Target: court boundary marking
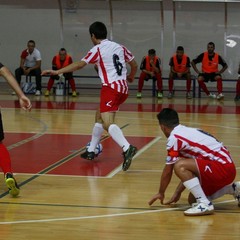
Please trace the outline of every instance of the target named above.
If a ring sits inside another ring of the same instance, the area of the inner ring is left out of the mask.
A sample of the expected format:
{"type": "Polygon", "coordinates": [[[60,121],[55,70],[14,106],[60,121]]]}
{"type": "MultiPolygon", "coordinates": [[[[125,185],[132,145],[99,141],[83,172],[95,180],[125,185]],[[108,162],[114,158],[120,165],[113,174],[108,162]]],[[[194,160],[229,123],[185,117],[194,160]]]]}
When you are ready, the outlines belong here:
{"type": "MultiPolygon", "coordinates": [[[[131,212],[124,213],[108,214],[99,215],[75,217],[55,218],[46,219],[30,220],[24,220],[14,221],[0,222],[0,225],[20,224],[29,223],[53,222],[66,221],[73,221],[77,220],[94,219],[100,218],[119,217],[132,215],[136,215],[154,213],[165,212],[170,211],[174,211],[183,210],[189,208],[189,206],[184,206],[182,207],[158,209],[153,209],[150,207],[148,208],[150,209],[145,211],[131,212]]],[[[218,202],[214,203],[214,205],[218,205],[220,204],[232,202],[237,200],[225,200],[227,201],[218,202]]],[[[220,210],[215,210],[215,212],[218,212],[220,210]]],[[[190,218],[187,216],[186,216],[186,217],[190,218]]]]}

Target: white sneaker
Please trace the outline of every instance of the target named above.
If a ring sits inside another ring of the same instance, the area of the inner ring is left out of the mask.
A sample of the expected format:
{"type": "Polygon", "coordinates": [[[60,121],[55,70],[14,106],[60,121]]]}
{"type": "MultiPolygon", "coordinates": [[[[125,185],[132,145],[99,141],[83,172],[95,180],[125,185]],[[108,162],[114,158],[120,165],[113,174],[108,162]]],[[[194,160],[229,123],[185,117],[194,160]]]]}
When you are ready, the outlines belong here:
{"type": "Polygon", "coordinates": [[[216,100],[221,100],[225,97],[224,96],[221,92],[220,94],[218,94],[216,98],[218,99],[216,100]]]}
{"type": "Polygon", "coordinates": [[[216,95],[212,93],[211,92],[208,96],[209,98],[216,99],[216,95]]]}
{"type": "Polygon", "coordinates": [[[193,203],[192,208],[188,209],[189,210],[184,211],[184,215],[189,216],[197,216],[213,214],[214,210],[214,207],[212,203],[211,202],[208,204],[200,202],[201,203],[195,204],[194,205],[193,203]]]}
{"type": "Polygon", "coordinates": [[[15,95],[16,95],[15,91],[14,91],[10,94],[15,95]]]}
{"type": "Polygon", "coordinates": [[[40,96],[41,95],[41,91],[40,90],[36,90],[35,96],[40,96]]]}
{"type": "Polygon", "coordinates": [[[232,184],[232,186],[234,190],[234,196],[233,194],[234,198],[238,201],[238,205],[240,208],[240,182],[236,182],[232,184]]]}

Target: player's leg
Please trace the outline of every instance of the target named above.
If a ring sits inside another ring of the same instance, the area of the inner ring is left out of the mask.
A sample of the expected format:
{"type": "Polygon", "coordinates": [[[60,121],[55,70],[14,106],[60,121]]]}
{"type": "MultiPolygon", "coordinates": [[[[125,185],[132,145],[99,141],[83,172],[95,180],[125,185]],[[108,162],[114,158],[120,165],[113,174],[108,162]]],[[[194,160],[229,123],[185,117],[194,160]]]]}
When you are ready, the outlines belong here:
{"type": "Polygon", "coordinates": [[[239,101],[240,99],[240,74],[236,84],[236,95],[234,99],[235,101],[239,101]]]}
{"type": "Polygon", "coordinates": [[[54,83],[54,79],[51,77],[50,77],[48,82],[47,89],[45,93],[45,96],[49,96],[49,95],[54,83]]]}
{"type": "Polygon", "coordinates": [[[173,96],[173,89],[175,74],[172,72],[171,71],[169,75],[168,86],[168,91],[169,89],[168,97],[170,100],[173,96]]]}
{"type": "Polygon", "coordinates": [[[199,74],[198,78],[197,79],[198,83],[200,87],[206,94],[208,96],[211,98],[216,98],[216,97],[215,95],[210,93],[205,83],[205,81],[208,81],[207,76],[207,74],[199,74]]]}
{"type": "Polygon", "coordinates": [[[68,81],[70,85],[72,92],[72,96],[75,97],[77,96],[76,87],[75,82],[73,78],[69,78],[71,79],[68,79],[68,81]]]}
{"type": "Polygon", "coordinates": [[[85,159],[92,160],[94,159],[96,155],[95,154],[95,149],[97,145],[100,141],[102,134],[104,130],[102,122],[101,113],[100,115],[100,110],[99,108],[96,112],[95,117],[95,123],[93,128],[92,133],[90,144],[88,148],[85,152],[81,154],[81,157],[85,159]]]}
{"type": "Polygon", "coordinates": [[[182,76],[186,78],[186,90],[187,90],[186,94],[186,98],[191,99],[192,97],[190,91],[191,93],[191,82],[192,84],[191,76],[190,72],[188,73],[184,76],[182,76]]]}
{"type": "Polygon", "coordinates": [[[223,89],[222,78],[220,74],[216,74],[214,78],[214,79],[217,83],[217,88],[218,94],[216,98],[219,100],[223,99],[224,97],[223,92],[222,94],[223,89]]]}
{"type": "Polygon", "coordinates": [[[146,73],[142,71],[139,78],[138,83],[138,89],[137,98],[141,98],[142,95],[141,94],[144,84],[144,81],[147,76],[147,74],[146,73]]]}
{"type": "Polygon", "coordinates": [[[0,167],[2,170],[4,174],[7,187],[8,187],[9,191],[10,194],[15,197],[18,195],[19,195],[19,188],[16,181],[13,176],[11,166],[11,161],[9,153],[7,149],[3,143],[2,142],[3,138],[4,139],[3,125],[2,124],[1,111],[0,114],[0,167]]]}
{"type": "Polygon", "coordinates": [[[207,198],[201,186],[199,179],[200,174],[198,168],[197,162],[193,159],[188,158],[190,159],[181,159],[177,161],[174,165],[174,170],[176,174],[181,180],[183,184],[192,194],[197,201],[197,202],[193,207],[189,209],[184,212],[185,215],[205,215],[213,213],[214,209],[214,208],[212,204],[207,198]]]}
{"type": "Polygon", "coordinates": [[[161,85],[163,85],[162,80],[162,76],[160,71],[159,73],[155,73],[155,75],[157,83],[158,94],[157,95],[158,98],[162,98],[163,96],[162,90],[163,86],[161,85]]]}

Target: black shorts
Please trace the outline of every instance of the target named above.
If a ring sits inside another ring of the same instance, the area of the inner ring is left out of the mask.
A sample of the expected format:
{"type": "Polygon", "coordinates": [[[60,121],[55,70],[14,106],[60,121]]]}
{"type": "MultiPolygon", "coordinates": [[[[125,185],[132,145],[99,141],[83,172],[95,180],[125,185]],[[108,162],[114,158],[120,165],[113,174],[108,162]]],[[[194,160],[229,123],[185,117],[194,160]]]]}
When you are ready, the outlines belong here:
{"type": "Polygon", "coordinates": [[[204,78],[204,82],[208,82],[209,81],[213,82],[216,81],[215,78],[216,76],[220,76],[221,78],[221,74],[217,73],[201,73],[197,76],[202,76],[204,78]]]}
{"type": "MultiPolygon", "coordinates": [[[[184,75],[183,73],[181,79],[187,79],[188,78],[188,74],[186,72],[184,75]]],[[[172,73],[173,75],[173,79],[179,79],[178,75],[176,74],[178,73],[172,73]]]]}
{"type": "Polygon", "coordinates": [[[2,122],[1,111],[0,114],[0,140],[1,142],[4,138],[3,126],[2,122]]]}

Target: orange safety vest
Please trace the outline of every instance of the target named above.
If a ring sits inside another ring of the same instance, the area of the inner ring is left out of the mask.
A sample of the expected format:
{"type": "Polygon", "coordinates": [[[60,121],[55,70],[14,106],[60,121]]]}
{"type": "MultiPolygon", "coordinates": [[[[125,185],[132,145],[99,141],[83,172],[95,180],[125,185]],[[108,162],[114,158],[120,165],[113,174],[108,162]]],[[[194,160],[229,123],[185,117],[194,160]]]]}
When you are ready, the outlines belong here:
{"type": "MultiPolygon", "coordinates": [[[[152,71],[152,66],[150,64],[150,57],[148,56],[145,57],[146,61],[146,70],[148,71],[152,71]]],[[[158,58],[156,55],[154,58],[154,64],[156,67],[156,65],[158,58]]]]}
{"type": "Polygon", "coordinates": [[[208,57],[208,52],[204,52],[204,54],[202,62],[202,72],[209,73],[211,73],[218,72],[219,56],[217,53],[215,53],[213,58],[211,62],[208,57]]]}
{"type": "Polygon", "coordinates": [[[175,54],[173,57],[173,65],[174,63],[173,67],[174,71],[181,73],[186,72],[188,68],[187,67],[187,55],[185,54],[183,54],[182,58],[181,63],[178,63],[177,59],[177,55],[175,54]]]}
{"type": "Polygon", "coordinates": [[[66,57],[63,63],[63,61],[60,61],[60,55],[58,55],[60,54],[56,55],[56,65],[57,69],[60,69],[69,65],[70,64],[70,60],[72,58],[68,55],[66,55],[66,57]]]}

